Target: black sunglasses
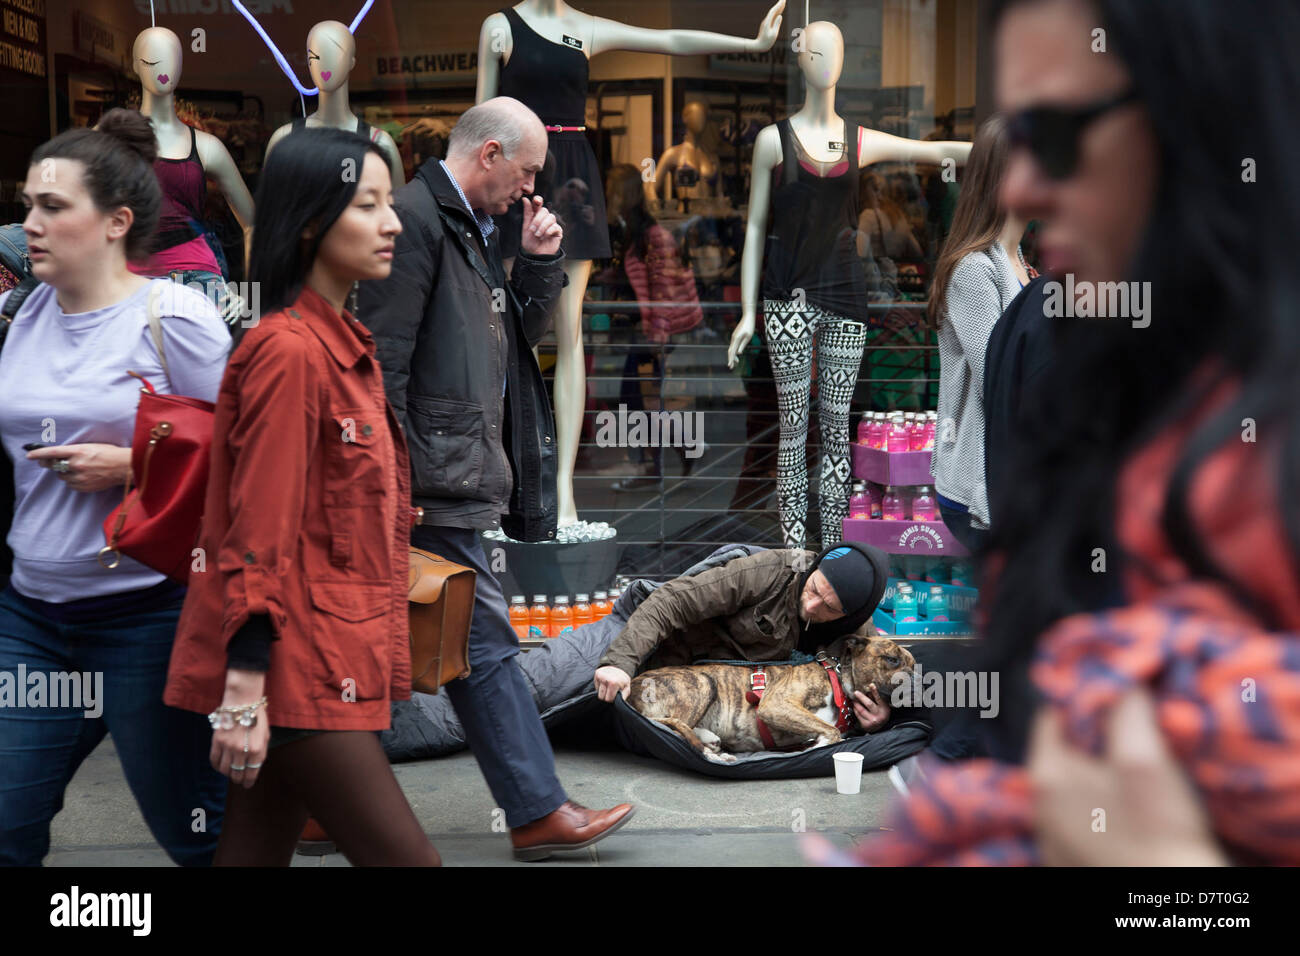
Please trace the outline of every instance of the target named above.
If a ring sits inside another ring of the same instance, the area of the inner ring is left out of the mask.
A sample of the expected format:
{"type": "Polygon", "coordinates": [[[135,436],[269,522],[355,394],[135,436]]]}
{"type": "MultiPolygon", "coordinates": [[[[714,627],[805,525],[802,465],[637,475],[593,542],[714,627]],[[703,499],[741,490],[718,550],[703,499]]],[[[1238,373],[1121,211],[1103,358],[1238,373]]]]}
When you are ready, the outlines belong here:
{"type": "Polygon", "coordinates": [[[1076,170],[1079,158],[1079,141],[1084,131],[1094,120],[1111,111],[1138,99],[1137,91],[1130,89],[1116,97],[1078,110],[1052,107],[1033,107],[1011,114],[1008,119],[1008,133],[1011,146],[1027,148],[1049,178],[1060,180],[1070,177],[1076,170]]]}

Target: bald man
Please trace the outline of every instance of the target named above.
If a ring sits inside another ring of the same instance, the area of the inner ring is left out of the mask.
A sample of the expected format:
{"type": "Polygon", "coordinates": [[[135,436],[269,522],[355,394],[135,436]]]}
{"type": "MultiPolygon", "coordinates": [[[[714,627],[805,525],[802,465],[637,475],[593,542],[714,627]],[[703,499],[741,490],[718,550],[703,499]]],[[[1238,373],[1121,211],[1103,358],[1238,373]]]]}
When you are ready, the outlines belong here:
{"type": "Polygon", "coordinates": [[[362,283],[358,314],[375,335],[387,394],[404,428],[411,455],[413,497],[424,513],[412,536],[413,545],[478,571],[469,648],[470,675],[446,687],[497,805],[504,809],[516,860],[541,860],[554,851],[587,847],[625,824],[633,816],[630,804],[596,812],[569,801],[556,776],[552,751],[517,659],[520,645],[508,618],[506,600],[482,550],[480,531],[500,527],[518,541],[553,541],[557,524],[555,428],[541,373],[531,350],[547,331],[550,309],[563,283],[562,227],[531,191],[547,156],[547,134],[541,121],[518,100],[498,96],[466,111],[451,132],[446,161],[429,160],[396,195],[402,226],[389,279],[362,283]],[[523,202],[521,249],[507,280],[493,218],[523,202]]]}

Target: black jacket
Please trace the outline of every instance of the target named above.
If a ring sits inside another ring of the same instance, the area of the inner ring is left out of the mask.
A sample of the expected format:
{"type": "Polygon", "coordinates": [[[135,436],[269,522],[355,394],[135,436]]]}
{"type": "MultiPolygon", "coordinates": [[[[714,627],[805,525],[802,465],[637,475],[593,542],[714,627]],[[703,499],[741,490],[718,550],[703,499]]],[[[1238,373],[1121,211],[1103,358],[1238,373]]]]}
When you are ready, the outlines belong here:
{"type": "Polygon", "coordinates": [[[396,195],[396,208],[404,230],[397,238],[390,278],[361,284],[357,317],[373,332],[387,395],[405,431],[412,461],[412,498],[426,511],[425,524],[478,529],[500,526],[516,540],[553,540],[557,523],[556,442],[553,417],[539,367],[531,350],[547,331],[550,309],[563,284],[562,253],[549,259],[518,255],[510,281],[506,280],[496,231],[485,247],[477,225],[437,159],[427,161],[396,195]]]}
{"type": "Polygon", "coordinates": [[[1044,316],[1045,287],[1049,278],[1040,275],[1023,288],[995,324],[987,346],[984,365],[985,464],[987,497],[992,525],[997,516],[993,513],[1000,495],[1007,493],[1007,484],[1011,479],[1015,443],[1025,429],[1026,416],[1033,403],[1033,390],[1041,386],[1053,355],[1053,320],[1044,316]]]}

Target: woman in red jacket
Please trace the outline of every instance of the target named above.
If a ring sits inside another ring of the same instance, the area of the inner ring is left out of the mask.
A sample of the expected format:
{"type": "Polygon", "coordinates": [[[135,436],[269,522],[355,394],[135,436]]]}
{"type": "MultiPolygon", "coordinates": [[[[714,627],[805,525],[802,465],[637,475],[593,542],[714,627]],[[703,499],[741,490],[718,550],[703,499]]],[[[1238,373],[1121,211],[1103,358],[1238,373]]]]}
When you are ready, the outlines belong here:
{"type": "Polygon", "coordinates": [[[374,732],[389,727],[391,700],[410,696],[407,602],[410,508],[408,455],[399,427],[386,401],[372,337],[343,307],[354,281],[387,277],[400,224],[392,205],[390,178],[381,153],[358,136],[334,130],[306,130],[285,139],[261,172],[250,272],[268,314],[240,331],[218,397],[203,531],[174,647],[165,702],[209,715],[214,728],[211,762],[233,782],[215,862],[219,865],[287,865],[309,813],[322,823],[353,865],[438,865],[440,861],[405,799],[374,732]]]}

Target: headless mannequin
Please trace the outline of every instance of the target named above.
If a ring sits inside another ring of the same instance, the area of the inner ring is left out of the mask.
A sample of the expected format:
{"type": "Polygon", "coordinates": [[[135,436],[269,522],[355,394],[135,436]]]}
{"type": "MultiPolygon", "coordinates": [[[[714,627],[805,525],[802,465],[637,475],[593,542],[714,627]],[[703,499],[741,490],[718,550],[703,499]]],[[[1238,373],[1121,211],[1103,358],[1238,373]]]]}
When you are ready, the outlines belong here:
{"type": "MultiPolygon", "coordinates": [[[[309,32],[307,43],[307,56],[310,75],[319,92],[317,110],[306,118],[306,127],[329,127],[355,133],[360,129],[360,120],[351,111],[349,103],[349,76],[355,65],[355,39],[344,23],[328,20],[315,24],[309,32]]],[[[397,145],[386,131],[376,130],[373,140],[383,153],[389,168],[393,188],[397,189],[405,183],[404,172],[397,145]]],[[[293,131],[293,123],[279,127],[268,142],[266,154],[284,137],[293,131]]]]}
{"type": "MultiPolygon", "coordinates": [[[[778,458],[778,496],[785,547],[804,547],[807,500],[806,444],[814,338],[819,344],[817,351],[822,454],[821,473],[822,546],[839,542],[849,493],[848,412],[865,342],[864,324],[797,298],[790,300],[765,300],[765,330],[777,380],[782,438],[778,458]]],[[[825,176],[854,149],[856,162],[840,175],[858,176],[860,167],[883,161],[940,163],[949,157],[962,164],[970,151],[970,143],[911,140],[860,127],[844,142],[846,125],[835,111],[835,93],[845,57],[842,34],[833,23],[818,21],[808,24],[798,62],[807,90],[804,106],[789,119],[789,132],[819,176],[825,176]]],[[[787,153],[778,124],[765,126],[755,143],[746,235],[741,267],[742,315],[728,347],[728,368],[732,368],[754,334],[772,195],[773,173],[787,153]]]]}
{"type": "MultiPolygon", "coordinates": [[[[191,128],[180,120],[175,111],[174,92],[179,83],[182,63],[182,45],[175,33],[165,28],[152,27],[143,31],[136,37],[133,47],[133,67],[142,84],[141,113],[150,119],[159,148],[159,156],[168,159],[183,159],[191,153],[191,128]]],[[[221,141],[207,132],[194,130],[194,140],[205,174],[217,183],[243,230],[245,267],[250,246],[254,207],[252,197],[227,149],[221,141]]]]}
{"type": "MultiPolygon", "coordinates": [[[[779,0],[767,13],[754,40],[701,31],[645,29],[582,13],[561,0],[524,0],[513,8],[534,32],[558,46],[566,46],[564,37],[577,38],[588,59],[604,51],[619,50],[681,55],[732,52],[764,52],[772,47],[778,34],[785,0],[779,0]]],[[[565,259],[567,282],[557,304],[555,322],[557,357],[555,376],[555,411],[558,445],[557,483],[560,527],[575,524],[578,520],[573,491],[573,476],[586,401],[586,371],[582,336],[581,309],[591,270],[591,259],[565,259]]],[[[485,19],[480,33],[479,66],[476,103],[499,95],[501,67],[509,60],[514,43],[509,19],[499,12],[485,19]]]]}
{"type": "Polygon", "coordinates": [[[667,201],[671,198],[686,200],[715,197],[720,162],[716,154],[705,149],[700,143],[708,124],[708,111],[704,104],[693,102],[687,104],[681,115],[687,130],[683,142],[667,149],[660,158],[655,170],[655,178],[646,183],[647,199],[667,201]],[[696,182],[692,185],[676,183],[676,171],[683,168],[694,169],[696,182]]]}

